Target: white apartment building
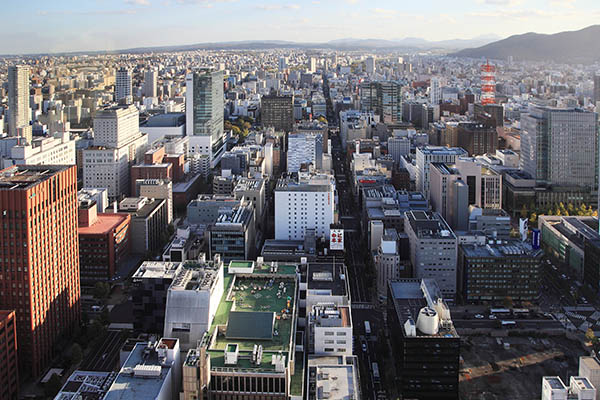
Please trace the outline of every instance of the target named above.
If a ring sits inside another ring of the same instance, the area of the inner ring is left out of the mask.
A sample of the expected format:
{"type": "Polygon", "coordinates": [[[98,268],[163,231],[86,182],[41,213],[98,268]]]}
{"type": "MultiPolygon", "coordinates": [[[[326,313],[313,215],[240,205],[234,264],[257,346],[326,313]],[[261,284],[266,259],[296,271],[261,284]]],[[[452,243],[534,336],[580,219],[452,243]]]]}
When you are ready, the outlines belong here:
{"type": "Polygon", "coordinates": [[[287,166],[288,172],[298,172],[303,164],[307,164],[311,163],[316,169],[322,169],[323,143],[323,138],[322,134],[308,133],[296,133],[294,134],[289,134],[288,139],[287,166]]]}
{"type": "Polygon", "coordinates": [[[312,307],[308,319],[310,332],[309,345],[309,350],[312,354],[319,355],[328,355],[335,356],[352,355],[352,323],[350,310],[350,306],[337,306],[333,304],[319,304],[312,307]]]}
{"type": "Polygon", "coordinates": [[[424,194],[425,198],[429,200],[430,175],[429,172],[430,164],[434,162],[454,164],[457,158],[461,156],[467,156],[468,154],[466,150],[457,147],[453,148],[450,148],[438,146],[428,146],[416,149],[416,189],[424,194]]]}
{"type": "Polygon", "coordinates": [[[138,110],[133,106],[119,106],[107,108],[98,112],[94,121],[94,146],[83,151],[83,178],[85,187],[107,188],[110,199],[115,200],[129,193],[130,185],[130,165],[141,160],[147,147],[147,135],[142,134],[139,129],[138,110]]]}
{"type": "Polygon", "coordinates": [[[397,165],[400,165],[401,159],[402,157],[410,154],[410,150],[411,146],[410,139],[407,137],[397,137],[395,136],[388,139],[388,152],[392,157],[394,161],[397,165]]]}
{"type": "Polygon", "coordinates": [[[381,239],[380,245],[373,254],[373,259],[377,277],[377,290],[378,298],[383,300],[387,298],[387,294],[389,281],[395,281],[401,279],[401,270],[405,269],[403,264],[402,266],[397,244],[398,235],[395,229],[387,229],[381,239]]]}
{"type": "Polygon", "coordinates": [[[125,67],[122,67],[117,70],[116,74],[115,83],[115,100],[118,101],[124,99],[126,99],[127,104],[133,102],[132,83],[132,74],[131,70],[125,67]]]}
{"type": "Polygon", "coordinates": [[[145,72],[144,77],[144,97],[157,97],[157,85],[158,73],[157,69],[153,68],[145,72]]]}
{"type": "Polygon", "coordinates": [[[317,237],[328,238],[330,233],[330,225],[334,223],[335,213],[335,179],[330,175],[323,175],[300,173],[296,176],[282,177],[278,182],[275,189],[275,240],[304,240],[306,229],[314,229],[317,237]]]}
{"type": "Polygon", "coordinates": [[[60,133],[52,137],[36,138],[29,144],[19,145],[13,146],[10,150],[10,158],[3,159],[3,169],[13,165],[76,165],[76,141],[70,139],[69,133],[60,133]]]}
{"type": "Polygon", "coordinates": [[[30,68],[24,65],[8,66],[8,134],[11,136],[22,136],[27,138],[27,140],[31,140],[31,127],[29,123],[31,119],[31,114],[29,93],[30,83],[30,68]]]}
{"type": "Polygon", "coordinates": [[[144,197],[154,199],[164,199],[167,203],[167,222],[170,224],[173,220],[173,190],[171,181],[159,179],[148,179],[140,180],[142,179],[136,181],[137,192],[136,196],[144,197]]]}

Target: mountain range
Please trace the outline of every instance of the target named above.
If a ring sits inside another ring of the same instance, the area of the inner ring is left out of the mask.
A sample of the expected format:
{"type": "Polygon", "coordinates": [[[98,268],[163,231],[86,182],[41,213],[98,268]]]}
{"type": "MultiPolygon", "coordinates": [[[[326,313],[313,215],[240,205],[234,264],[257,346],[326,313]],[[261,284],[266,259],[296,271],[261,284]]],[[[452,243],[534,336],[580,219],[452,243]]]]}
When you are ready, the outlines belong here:
{"type": "Polygon", "coordinates": [[[567,31],[554,34],[541,34],[532,32],[513,36],[475,48],[464,49],[451,55],[460,57],[499,59],[506,59],[511,56],[516,60],[537,61],[552,61],[562,63],[592,63],[600,60],[600,25],[593,25],[577,31],[567,31]]]}

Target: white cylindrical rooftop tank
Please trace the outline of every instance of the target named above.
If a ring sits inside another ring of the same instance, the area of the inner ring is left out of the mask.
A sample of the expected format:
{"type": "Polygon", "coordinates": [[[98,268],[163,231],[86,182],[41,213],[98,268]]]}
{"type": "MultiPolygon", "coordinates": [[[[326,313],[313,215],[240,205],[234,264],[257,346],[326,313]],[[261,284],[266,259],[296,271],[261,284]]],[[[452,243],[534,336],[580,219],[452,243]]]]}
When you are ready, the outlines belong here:
{"type": "Polygon", "coordinates": [[[417,329],[423,333],[427,335],[436,335],[439,330],[439,318],[438,314],[434,309],[427,307],[423,307],[419,312],[417,323],[417,329]]]}

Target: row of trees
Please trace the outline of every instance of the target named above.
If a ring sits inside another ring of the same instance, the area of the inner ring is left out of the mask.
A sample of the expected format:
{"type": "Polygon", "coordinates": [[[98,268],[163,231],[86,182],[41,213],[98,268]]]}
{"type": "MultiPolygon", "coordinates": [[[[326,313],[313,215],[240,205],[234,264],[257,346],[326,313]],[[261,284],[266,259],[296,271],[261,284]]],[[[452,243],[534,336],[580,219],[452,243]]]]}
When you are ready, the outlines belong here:
{"type": "Polygon", "coordinates": [[[224,129],[227,131],[233,131],[233,134],[242,137],[246,137],[248,134],[254,120],[250,117],[239,117],[233,122],[229,120],[225,120],[224,125],[224,129]]]}
{"type": "Polygon", "coordinates": [[[557,203],[544,209],[542,208],[532,208],[531,212],[525,204],[521,210],[521,218],[529,218],[529,222],[533,224],[537,224],[538,215],[572,216],[597,216],[598,212],[592,209],[593,208],[583,203],[579,206],[569,203],[565,206],[566,205],[562,202],[557,203]]]}

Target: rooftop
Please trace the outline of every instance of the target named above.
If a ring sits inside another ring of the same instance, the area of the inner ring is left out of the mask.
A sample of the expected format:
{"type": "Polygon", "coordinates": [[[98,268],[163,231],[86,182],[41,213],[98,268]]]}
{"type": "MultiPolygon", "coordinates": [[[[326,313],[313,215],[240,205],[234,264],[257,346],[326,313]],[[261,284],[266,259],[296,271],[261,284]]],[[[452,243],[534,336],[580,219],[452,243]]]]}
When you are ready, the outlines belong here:
{"type": "Polygon", "coordinates": [[[119,225],[123,222],[129,217],[127,213],[97,213],[97,219],[95,223],[90,226],[78,227],[78,234],[82,235],[105,234],[109,232],[114,228],[119,225]]]}
{"type": "Polygon", "coordinates": [[[243,178],[239,179],[234,189],[234,192],[241,191],[259,190],[264,184],[265,183],[265,179],[263,178],[259,179],[247,178],[243,178]]]}
{"type": "Polygon", "coordinates": [[[0,171],[0,190],[7,190],[26,189],[36,185],[52,177],[57,173],[68,170],[72,166],[39,165],[17,165],[1,170],[0,171]]]}
{"type": "Polygon", "coordinates": [[[459,338],[451,319],[449,309],[444,301],[438,285],[433,279],[420,279],[413,278],[388,282],[394,307],[403,330],[403,337],[416,337],[459,338]],[[423,330],[432,330],[427,333],[423,330]]]}
{"type": "Polygon", "coordinates": [[[60,392],[56,395],[55,400],[100,400],[107,392],[117,375],[115,372],[106,372],[82,371],[76,370],[71,375],[63,386],[60,392]]]}
{"type": "Polygon", "coordinates": [[[176,270],[182,264],[177,262],[151,261],[144,261],[138,269],[132,276],[133,279],[149,279],[168,278],[172,279],[175,275],[176,270]]]}
{"type": "Polygon", "coordinates": [[[463,252],[468,257],[476,257],[497,259],[512,258],[520,258],[541,257],[544,252],[540,249],[533,249],[530,243],[522,241],[518,239],[506,241],[497,241],[496,243],[483,245],[469,244],[462,245],[463,252]]]}
{"type": "Polygon", "coordinates": [[[307,270],[307,290],[318,290],[320,291],[329,290],[333,296],[344,296],[348,295],[347,288],[346,273],[345,268],[343,263],[339,263],[335,264],[331,263],[309,263],[307,270]]]}
{"type": "Polygon", "coordinates": [[[147,121],[140,125],[140,127],[146,127],[150,128],[159,127],[179,127],[185,124],[185,113],[168,113],[164,114],[160,114],[150,117],[147,121]]]}
{"type": "Polygon", "coordinates": [[[409,211],[404,215],[407,218],[412,229],[415,233],[417,237],[424,239],[445,239],[449,240],[456,239],[456,237],[444,219],[438,213],[423,211],[409,211]]]}

